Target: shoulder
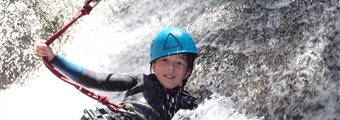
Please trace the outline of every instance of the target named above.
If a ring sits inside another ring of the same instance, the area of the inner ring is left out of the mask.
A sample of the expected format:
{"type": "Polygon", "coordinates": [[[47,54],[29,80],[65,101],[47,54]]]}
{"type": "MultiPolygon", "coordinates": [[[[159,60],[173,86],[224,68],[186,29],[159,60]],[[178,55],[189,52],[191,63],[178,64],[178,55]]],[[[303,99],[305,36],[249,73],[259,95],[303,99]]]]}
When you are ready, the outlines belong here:
{"type": "Polygon", "coordinates": [[[156,81],[157,83],[157,81],[156,77],[152,74],[126,74],[122,76],[129,77],[131,79],[133,79],[136,83],[141,85],[153,83],[156,81]]]}
{"type": "Polygon", "coordinates": [[[130,75],[130,76],[139,81],[146,81],[144,80],[153,81],[157,81],[157,79],[155,75],[153,74],[137,74],[135,75],[130,75]]]}
{"type": "Polygon", "coordinates": [[[143,87],[145,89],[143,90],[149,91],[153,91],[157,90],[157,91],[161,90],[162,87],[161,86],[159,82],[154,74],[138,74],[140,75],[135,75],[134,78],[135,78],[137,82],[137,86],[143,87]]]}

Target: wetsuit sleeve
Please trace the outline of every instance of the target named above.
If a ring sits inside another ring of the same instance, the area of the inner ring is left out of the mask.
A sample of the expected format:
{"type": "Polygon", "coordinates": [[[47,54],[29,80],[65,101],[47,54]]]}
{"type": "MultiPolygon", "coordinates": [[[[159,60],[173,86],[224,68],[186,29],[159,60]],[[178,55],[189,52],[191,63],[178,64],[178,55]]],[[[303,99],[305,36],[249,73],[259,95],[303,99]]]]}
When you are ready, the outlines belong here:
{"type": "Polygon", "coordinates": [[[52,59],[51,64],[57,68],[66,75],[73,80],[78,81],[82,75],[82,74],[84,70],[84,68],[75,64],[74,64],[71,62],[67,60],[63,57],[61,55],[57,55],[52,59]]]}
{"type": "Polygon", "coordinates": [[[137,85],[137,81],[135,77],[130,76],[126,75],[122,75],[103,73],[96,73],[90,70],[86,69],[84,69],[84,71],[80,81],[79,82],[79,83],[91,88],[96,88],[100,90],[111,91],[123,91],[128,90],[137,85]]]}
{"type": "Polygon", "coordinates": [[[101,90],[110,91],[122,91],[127,90],[131,88],[137,84],[137,80],[133,77],[125,75],[120,75],[104,73],[96,73],[92,71],[77,65],[67,60],[63,57],[59,55],[55,55],[57,56],[51,61],[52,65],[56,67],[66,75],[69,77],[74,81],[87,87],[101,90]]]}

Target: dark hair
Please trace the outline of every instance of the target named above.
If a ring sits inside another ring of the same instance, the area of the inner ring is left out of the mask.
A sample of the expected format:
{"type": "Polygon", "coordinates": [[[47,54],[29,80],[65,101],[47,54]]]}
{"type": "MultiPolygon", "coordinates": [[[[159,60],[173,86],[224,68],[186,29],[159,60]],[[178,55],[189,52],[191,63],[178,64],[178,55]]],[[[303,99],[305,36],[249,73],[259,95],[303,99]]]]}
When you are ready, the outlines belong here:
{"type": "Polygon", "coordinates": [[[191,69],[189,76],[182,81],[182,86],[184,89],[184,87],[187,83],[188,79],[191,75],[194,67],[194,63],[197,56],[198,55],[187,53],[183,55],[185,56],[188,66],[188,69],[191,69]]]}
{"type": "MultiPolygon", "coordinates": [[[[187,81],[188,78],[190,77],[192,72],[194,67],[194,63],[197,56],[197,55],[189,53],[185,53],[183,54],[187,63],[188,67],[189,68],[186,68],[191,70],[189,76],[189,77],[185,78],[184,79],[182,82],[182,87],[184,87],[186,85],[187,81]]],[[[150,62],[150,71],[152,74],[152,64],[154,64],[158,59],[155,60],[150,62]]]]}
{"type": "Polygon", "coordinates": [[[190,75],[188,76],[190,76],[192,71],[194,67],[194,62],[197,56],[198,55],[187,53],[185,54],[184,54],[186,61],[188,65],[188,69],[191,69],[190,75]]]}

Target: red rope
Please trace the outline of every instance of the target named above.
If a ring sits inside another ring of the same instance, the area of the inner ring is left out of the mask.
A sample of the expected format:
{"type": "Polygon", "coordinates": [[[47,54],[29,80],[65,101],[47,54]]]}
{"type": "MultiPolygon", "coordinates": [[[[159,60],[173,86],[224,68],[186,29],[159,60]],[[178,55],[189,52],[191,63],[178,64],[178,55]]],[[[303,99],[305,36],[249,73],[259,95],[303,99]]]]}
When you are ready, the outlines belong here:
{"type": "MultiPolygon", "coordinates": [[[[48,61],[44,56],[43,61],[43,62],[45,65],[52,73],[65,82],[73,86],[80,91],[86,95],[96,100],[105,105],[111,110],[114,112],[118,109],[120,109],[123,107],[111,101],[110,101],[108,97],[104,95],[94,93],[94,92],[89,89],[78,84],[72,81],[65,75],[56,69],[48,61]]],[[[57,38],[62,34],[74,23],[81,17],[84,15],[85,15],[89,14],[93,7],[90,5],[88,5],[92,2],[97,2],[96,4],[100,1],[95,0],[91,0],[86,2],[85,3],[85,4],[78,12],[76,16],[72,18],[72,19],[69,23],[64,26],[50,37],[45,43],[47,45],[49,45],[57,38]]]]}

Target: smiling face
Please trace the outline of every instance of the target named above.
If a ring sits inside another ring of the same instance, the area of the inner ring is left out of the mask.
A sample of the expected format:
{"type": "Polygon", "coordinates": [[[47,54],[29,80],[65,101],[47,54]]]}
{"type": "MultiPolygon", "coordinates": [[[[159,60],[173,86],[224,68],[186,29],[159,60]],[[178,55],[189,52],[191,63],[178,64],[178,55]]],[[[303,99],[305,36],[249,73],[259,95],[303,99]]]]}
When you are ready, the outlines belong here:
{"type": "Polygon", "coordinates": [[[191,73],[191,69],[188,69],[188,64],[186,58],[183,54],[177,54],[173,55],[167,56],[157,59],[152,65],[152,68],[157,78],[160,82],[162,86],[168,89],[171,89],[176,87],[182,84],[182,82],[185,78],[189,77],[190,73],[191,73]]]}

